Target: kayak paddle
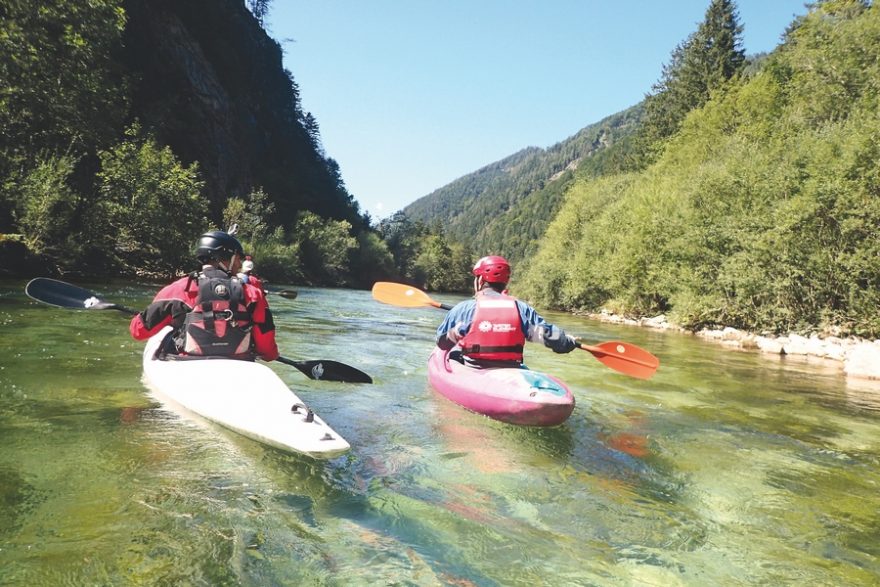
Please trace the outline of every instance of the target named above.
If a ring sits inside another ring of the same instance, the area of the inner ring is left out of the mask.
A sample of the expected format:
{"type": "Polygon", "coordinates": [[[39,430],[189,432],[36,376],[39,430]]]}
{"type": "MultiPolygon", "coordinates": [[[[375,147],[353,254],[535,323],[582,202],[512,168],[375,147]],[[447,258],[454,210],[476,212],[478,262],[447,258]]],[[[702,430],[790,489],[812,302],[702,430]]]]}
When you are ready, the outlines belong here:
{"type": "MultiPolygon", "coordinates": [[[[578,348],[589,352],[601,362],[610,368],[636,378],[647,379],[651,377],[659,366],[659,359],[647,351],[629,343],[615,341],[605,342],[595,346],[587,344],[583,339],[576,339],[578,348]]],[[[451,310],[452,306],[435,301],[426,293],[416,288],[403,284],[388,282],[376,282],[372,289],[372,295],[377,301],[401,307],[433,307],[446,310],[451,310]]]]}
{"type": "Polygon", "coordinates": [[[390,282],[376,282],[372,289],[372,295],[376,300],[384,303],[401,307],[433,307],[446,310],[451,310],[452,306],[435,301],[424,292],[411,286],[403,284],[390,282]]]}
{"type": "MultiPolygon", "coordinates": [[[[102,300],[93,292],[65,282],[49,278],[34,278],[25,286],[25,293],[34,300],[57,307],[72,309],[99,310],[112,309],[134,316],[138,311],[128,307],[102,300]]],[[[336,361],[326,360],[296,361],[279,355],[277,361],[294,367],[311,379],[352,383],[372,383],[371,376],[351,366],[336,361]]]]}
{"type": "Polygon", "coordinates": [[[616,341],[604,342],[594,346],[587,344],[583,339],[575,338],[578,348],[589,352],[601,362],[612,369],[639,379],[648,379],[653,376],[659,365],[659,359],[647,351],[637,346],[628,343],[616,341]]]}
{"type": "Polygon", "coordinates": [[[373,383],[372,378],[367,374],[349,365],[340,362],[329,360],[320,360],[298,361],[292,360],[283,356],[279,356],[276,360],[280,362],[294,367],[312,379],[319,380],[344,382],[349,383],[373,383]]]}
{"type": "Polygon", "coordinates": [[[137,314],[139,311],[120,305],[100,300],[95,293],[65,282],[48,278],[34,278],[25,286],[25,293],[31,298],[46,304],[62,308],[95,310],[112,309],[131,315],[137,314]]]}

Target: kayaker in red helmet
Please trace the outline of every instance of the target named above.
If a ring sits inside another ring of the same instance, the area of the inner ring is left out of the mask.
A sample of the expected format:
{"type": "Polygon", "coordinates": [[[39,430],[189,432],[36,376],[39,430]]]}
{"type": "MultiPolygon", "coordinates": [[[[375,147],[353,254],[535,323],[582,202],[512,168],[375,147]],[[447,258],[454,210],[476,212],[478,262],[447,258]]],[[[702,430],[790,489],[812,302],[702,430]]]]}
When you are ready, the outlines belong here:
{"type": "Polygon", "coordinates": [[[499,256],[487,256],[478,260],[473,268],[475,299],[461,302],[451,309],[437,331],[437,345],[446,351],[458,345],[465,359],[472,364],[482,365],[523,361],[523,348],[525,341],[541,342],[556,353],[568,353],[577,347],[575,339],[559,328],[546,322],[530,305],[507,294],[507,285],[510,279],[511,269],[507,260],[499,256]]]}
{"type": "Polygon", "coordinates": [[[242,282],[235,274],[240,270],[244,255],[241,243],[232,235],[223,231],[211,231],[203,234],[196,244],[195,256],[202,265],[202,270],[183,277],[162,289],[147,308],[133,318],[130,324],[131,335],[137,340],[144,340],[156,334],[166,325],[174,326],[173,347],[165,350],[182,354],[198,356],[220,356],[252,360],[255,355],[266,361],[275,360],[279,354],[275,339],[273,318],[264,294],[261,289],[242,282]]]}

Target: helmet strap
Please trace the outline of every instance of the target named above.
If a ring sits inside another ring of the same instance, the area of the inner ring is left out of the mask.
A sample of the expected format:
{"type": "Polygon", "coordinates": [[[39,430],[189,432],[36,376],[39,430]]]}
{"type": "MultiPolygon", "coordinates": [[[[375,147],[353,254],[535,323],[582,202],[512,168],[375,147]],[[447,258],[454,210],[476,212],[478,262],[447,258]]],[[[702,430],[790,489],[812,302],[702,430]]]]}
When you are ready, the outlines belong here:
{"type": "Polygon", "coordinates": [[[231,269],[234,265],[238,253],[234,253],[228,262],[228,266],[224,264],[224,262],[218,259],[217,263],[218,267],[227,273],[231,275],[232,272],[231,269]]]}

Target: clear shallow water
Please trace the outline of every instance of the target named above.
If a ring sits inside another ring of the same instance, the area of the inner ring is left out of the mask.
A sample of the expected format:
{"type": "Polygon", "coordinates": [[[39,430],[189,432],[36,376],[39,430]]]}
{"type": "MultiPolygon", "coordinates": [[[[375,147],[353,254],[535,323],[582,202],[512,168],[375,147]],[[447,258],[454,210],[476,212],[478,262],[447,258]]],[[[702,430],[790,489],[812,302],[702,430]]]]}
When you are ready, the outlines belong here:
{"type": "MultiPolygon", "coordinates": [[[[874,585],[880,581],[880,385],[846,383],[837,364],[770,360],[679,335],[601,324],[568,315],[546,314],[568,331],[597,341],[620,339],[645,347],[661,357],[662,367],[650,382],[615,374],[584,351],[561,356],[533,346],[526,350],[531,367],[558,375],[570,385],[579,403],[568,423],[553,429],[517,428],[473,415],[448,402],[427,386],[425,365],[440,310],[398,309],[376,303],[366,291],[299,288],[298,299],[272,298],[282,353],[296,359],[334,358],[372,374],[374,385],[348,385],[311,381],[291,367],[272,365],[290,386],[353,445],[349,454],[326,462],[286,455],[206,423],[183,419],[160,408],[139,380],[142,344],[128,339],[127,317],[115,311],[77,312],[40,306],[23,296],[24,281],[0,284],[0,585],[33,585],[874,585]]],[[[141,308],[158,288],[136,284],[86,284],[113,301],[141,308]]]]}

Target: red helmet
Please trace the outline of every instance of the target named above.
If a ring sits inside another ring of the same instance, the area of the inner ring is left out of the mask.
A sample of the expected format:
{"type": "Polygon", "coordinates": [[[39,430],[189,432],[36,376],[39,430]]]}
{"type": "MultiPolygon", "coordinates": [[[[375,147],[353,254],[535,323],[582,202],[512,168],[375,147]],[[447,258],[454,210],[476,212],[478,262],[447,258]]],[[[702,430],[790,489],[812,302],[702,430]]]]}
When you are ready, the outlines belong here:
{"type": "Polygon", "coordinates": [[[510,277],[511,269],[507,260],[500,256],[486,256],[477,261],[472,271],[474,275],[482,278],[484,282],[493,283],[508,283],[510,277]]]}

